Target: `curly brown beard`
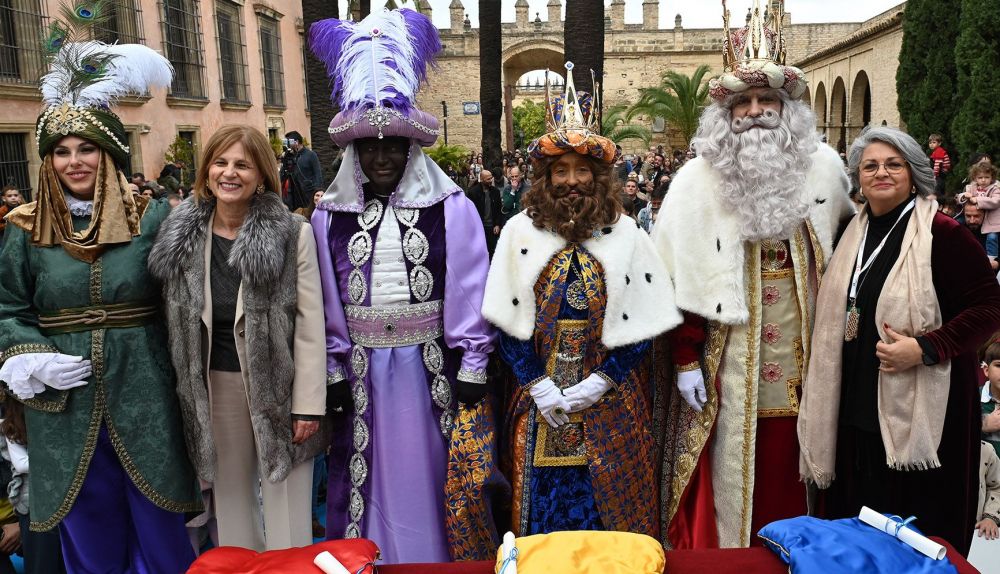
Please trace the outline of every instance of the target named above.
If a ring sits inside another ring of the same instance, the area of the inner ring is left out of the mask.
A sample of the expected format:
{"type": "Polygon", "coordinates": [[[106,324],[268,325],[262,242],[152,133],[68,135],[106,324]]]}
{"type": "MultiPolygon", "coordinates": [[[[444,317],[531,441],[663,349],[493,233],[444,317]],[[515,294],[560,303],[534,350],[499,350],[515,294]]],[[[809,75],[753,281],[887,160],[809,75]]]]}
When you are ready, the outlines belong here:
{"type": "Polygon", "coordinates": [[[595,177],[589,185],[579,185],[572,191],[567,185],[552,185],[549,168],[559,157],[553,157],[533,161],[533,179],[530,187],[520,202],[536,228],[552,230],[569,241],[579,243],[591,238],[596,229],[613,224],[618,218],[621,211],[620,199],[612,192],[611,177],[611,166],[585,157],[595,177]],[[578,197],[569,197],[571,191],[578,192],[578,197]]]}

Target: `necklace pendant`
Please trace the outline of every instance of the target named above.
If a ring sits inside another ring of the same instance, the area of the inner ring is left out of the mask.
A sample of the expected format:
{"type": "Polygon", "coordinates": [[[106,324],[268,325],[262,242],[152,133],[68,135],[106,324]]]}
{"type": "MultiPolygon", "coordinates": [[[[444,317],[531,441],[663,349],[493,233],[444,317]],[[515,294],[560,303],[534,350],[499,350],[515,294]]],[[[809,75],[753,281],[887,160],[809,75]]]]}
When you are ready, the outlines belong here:
{"type": "Polygon", "coordinates": [[[581,279],[577,279],[569,284],[566,290],[566,299],[570,306],[578,310],[587,310],[589,306],[586,290],[583,282],[581,279]]]}
{"type": "Polygon", "coordinates": [[[845,329],[845,341],[852,341],[857,338],[860,319],[860,311],[853,303],[849,308],[847,313],[845,329]]]}

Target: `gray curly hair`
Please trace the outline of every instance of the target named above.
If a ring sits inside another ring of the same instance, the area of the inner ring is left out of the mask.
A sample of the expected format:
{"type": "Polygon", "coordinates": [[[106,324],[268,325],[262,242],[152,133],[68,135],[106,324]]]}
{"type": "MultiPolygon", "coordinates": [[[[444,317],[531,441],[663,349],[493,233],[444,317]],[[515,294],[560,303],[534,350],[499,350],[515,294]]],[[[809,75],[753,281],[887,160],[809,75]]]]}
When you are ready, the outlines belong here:
{"type": "Polygon", "coordinates": [[[869,126],[862,131],[852,144],[848,152],[848,169],[850,178],[855,189],[861,189],[859,172],[861,160],[864,151],[871,143],[878,142],[886,144],[898,150],[908,164],[912,182],[918,194],[925,197],[935,193],[935,179],[928,159],[919,143],[911,136],[900,129],[883,126],[869,126]]]}

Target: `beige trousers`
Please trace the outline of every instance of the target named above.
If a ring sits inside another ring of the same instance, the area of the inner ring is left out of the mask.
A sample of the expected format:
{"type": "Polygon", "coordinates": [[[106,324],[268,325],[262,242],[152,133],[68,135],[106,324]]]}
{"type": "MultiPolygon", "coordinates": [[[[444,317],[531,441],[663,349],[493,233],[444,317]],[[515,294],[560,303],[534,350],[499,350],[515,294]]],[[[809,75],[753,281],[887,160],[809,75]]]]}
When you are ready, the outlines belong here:
{"type": "Polygon", "coordinates": [[[282,549],[312,544],[311,521],[311,493],[313,463],[308,461],[295,466],[285,480],[276,484],[259,475],[257,449],[251,422],[247,396],[241,372],[213,371],[209,373],[212,426],[217,454],[217,478],[213,491],[220,545],[236,546],[260,551],[282,549]]]}

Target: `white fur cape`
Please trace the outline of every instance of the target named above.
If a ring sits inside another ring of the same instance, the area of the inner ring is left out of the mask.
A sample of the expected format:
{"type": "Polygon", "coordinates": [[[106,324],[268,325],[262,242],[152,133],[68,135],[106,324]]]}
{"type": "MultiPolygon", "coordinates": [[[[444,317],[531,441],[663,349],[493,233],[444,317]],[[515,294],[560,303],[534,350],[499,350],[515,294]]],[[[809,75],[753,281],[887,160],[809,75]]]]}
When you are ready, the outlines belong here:
{"type": "MultiPolygon", "coordinates": [[[[745,251],[739,230],[740,224],[738,212],[722,200],[718,192],[722,185],[721,175],[705,159],[698,157],[685,164],[673,181],[652,233],[652,238],[670,274],[676,294],[676,303],[679,308],[725,324],[744,324],[749,320],[744,275],[745,251]]],[[[811,155],[812,165],[806,176],[806,184],[802,192],[810,208],[808,217],[826,261],[830,259],[836,234],[841,222],[853,215],[855,209],[849,198],[849,181],[841,159],[831,147],[821,143],[818,150],[811,155]]]]}
{"type": "MultiPolygon", "coordinates": [[[[611,232],[583,242],[582,246],[599,261],[604,271],[603,277],[607,291],[607,304],[601,340],[607,348],[615,348],[652,338],[671,329],[683,320],[674,303],[673,289],[666,271],[650,239],[630,218],[623,216],[610,227],[611,232]]],[[[554,255],[566,245],[567,241],[556,233],[535,228],[530,218],[523,212],[513,217],[503,228],[489,272],[482,311],[486,318],[509,335],[520,340],[530,340],[535,328],[536,312],[534,288],[539,276],[554,255]]]]}

